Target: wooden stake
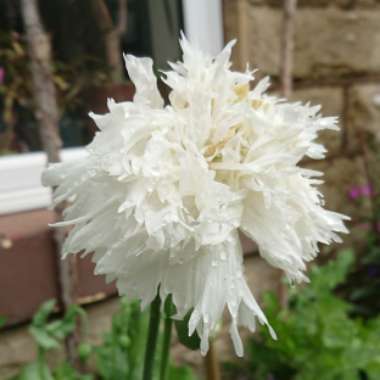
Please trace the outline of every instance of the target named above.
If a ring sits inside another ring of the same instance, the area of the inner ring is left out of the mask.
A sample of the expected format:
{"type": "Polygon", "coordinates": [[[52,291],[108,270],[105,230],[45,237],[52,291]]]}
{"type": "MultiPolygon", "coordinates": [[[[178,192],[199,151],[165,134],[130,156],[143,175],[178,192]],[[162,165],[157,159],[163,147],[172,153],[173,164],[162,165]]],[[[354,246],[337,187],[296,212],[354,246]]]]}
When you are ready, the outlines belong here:
{"type": "MultiPolygon", "coordinates": [[[[36,0],[21,0],[21,8],[27,41],[30,61],[30,68],[33,85],[33,97],[35,101],[35,116],[39,126],[39,132],[44,150],[47,155],[48,163],[60,162],[60,149],[62,145],[58,130],[59,114],[58,110],[56,92],[53,79],[51,56],[51,45],[50,40],[45,32],[40,19],[38,8],[38,4],[36,0]]],[[[61,299],[64,311],[76,301],[75,296],[76,269],[75,258],[63,261],[58,259],[61,293],[61,299]]],[[[72,365],[79,368],[79,361],[76,355],[76,347],[79,337],[79,329],[77,328],[74,333],[67,337],[66,346],[68,358],[72,365]]],[[[65,231],[61,229],[55,229],[54,239],[59,253],[65,236],[65,231]]],[[[55,221],[61,220],[63,205],[61,205],[55,209],[55,221]]]]}
{"type": "Polygon", "coordinates": [[[209,349],[204,359],[205,366],[206,368],[207,380],[221,380],[221,376],[219,363],[217,355],[216,349],[212,340],[210,340],[209,345],[209,349]]]}
{"type": "Polygon", "coordinates": [[[282,92],[285,97],[290,97],[292,90],[292,74],[293,68],[294,48],[295,16],[297,4],[297,0],[284,0],[283,4],[283,29],[282,34],[280,70],[281,70],[280,77],[281,75],[282,92]]]}
{"type": "MultiPolygon", "coordinates": [[[[294,45],[295,21],[295,16],[297,4],[297,0],[284,0],[283,5],[283,19],[281,49],[280,72],[282,95],[287,98],[291,96],[293,88],[293,77],[294,45]]],[[[282,272],[279,274],[280,278],[279,291],[278,289],[280,305],[284,308],[286,308],[288,303],[288,290],[285,282],[284,284],[282,272]]]]}
{"type": "Polygon", "coordinates": [[[118,0],[118,19],[116,29],[119,37],[120,39],[125,32],[126,34],[127,28],[127,14],[128,16],[127,9],[127,0],[118,0]]]}
{"type": "Polygon", "coordinates": [[[125,32],[126,28],[127,16],[126,0],[119,0],[118,6],[119,14],[117,25],[115,26],[105,0],[90,0],[90,5],[97,24],[102,34],[107,63],[111,71],[111,78],[114,83],[119,83],[123,81],[123,70],[121,46],[121,34],[125,32]]]}

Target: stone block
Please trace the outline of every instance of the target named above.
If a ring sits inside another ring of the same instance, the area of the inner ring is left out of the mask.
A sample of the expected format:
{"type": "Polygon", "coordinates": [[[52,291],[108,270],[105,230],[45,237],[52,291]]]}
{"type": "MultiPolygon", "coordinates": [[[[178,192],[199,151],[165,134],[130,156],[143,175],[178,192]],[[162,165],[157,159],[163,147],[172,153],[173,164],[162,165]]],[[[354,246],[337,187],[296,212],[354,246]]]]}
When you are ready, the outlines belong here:
{"type": "Polygon", "coordinates": [[[247,63],[250,60],[249,55],[249,50],[251,34],[251,27],[249,17],[247,17],[250,9],[250,6],[247,0],[224,0],[223,4],[224,34],[226,43],[234,39],[238,40],[232,51],[232,55],[231,59],[233,64],[233,68],[237,70],[244,71],[247,63]]]}
{"type": "Polygon", "coordinates": [[[293,93],[290,100],[297,101],[301,101],[304,103],[310,102],[311,105],[322,105],[321,114],[324,116],[337,116],[340,121],[340,131],[335,131],[328,130],[320,132],[320,142],[324,144],[328,151],[327,156],[328,157],[336,156],[342,152],[342,143],[345,125],[343,123],[343,89],[336,87],[312,87],[314,88],[296,89],[293,93]]]}
{"type": "Polygon", "coordinates": [[[119,297],[115,297],[106,301],[94,304],[86,307],[87,317],[85,329],[86,334],[84,338],[87,342],[91,344],[96,345],[100,344],[103,340],[105,333],[110,331],[112,324],[112,317],[119,309],[119,297]]]}
{"type": "Polygon", "coordinates": [[[28,331],[27,327],[20,327],[20,328],[3,331],[0,337],[0,380],[6,380],[17,374],[22,366],[35,359],[37,354],[34,342],[28,331]]]}
{"type": "MultiPolygon", "coordinates": [[[[300,7],[309,7],[307,8],[315,7],[336,7],[344,9],[363,8],[372,8],[380,5],[380,0],[298,0],[297,4],[299,8],[300,7]]],[[[281,7],[283,6],[283,0],[249,0],[250,4],[257,6],[258,5],[262,6],[281,7]]]]}
{"type": "Polygon", "coordinates": [[[350,88],[349,93],[348,121],[351,129],[350,133],[357,137],[361,133],[365,132],[371,140],[372,137],[378,145],[380,142],[380,84],[365,84],[363,85],[356,85],[350,88]]]}
{"type": "MultiPolygon", "coordinates": [[[[294,69],[293,73],[295,78],[314,78],[329,77],[335,81],[337,77],[352,74],[380,73],[380,8],[344,10],[336,7],[318,8],[301,8],[297,11],[296,18],[294,69]]],[[[238,49],[243,50],[239,55],[243,60],[247,56],[251,65],[273,76],[278,76],[280,68],[280,50],[282,30],[282,9],[257,6],[248,3],[248,6],[242,7],[245,11],[239,11],[236,5],[242,1],[237,1],[234,9],[238,16],[233,16],[246,26],[244,33],[235,25],[236,21],[231,20],[226,29],[226,39],[236,37],[246,39],[248,34],[248,41],[239,42],[238,49]]],[[[244,66],[246,62],[240,62],[238,66],[244,66]]],[[[232,2],[228,7],[233,8],[232,2]]],[[[225,18],[231,17],[227,14],[225,18]]]]}

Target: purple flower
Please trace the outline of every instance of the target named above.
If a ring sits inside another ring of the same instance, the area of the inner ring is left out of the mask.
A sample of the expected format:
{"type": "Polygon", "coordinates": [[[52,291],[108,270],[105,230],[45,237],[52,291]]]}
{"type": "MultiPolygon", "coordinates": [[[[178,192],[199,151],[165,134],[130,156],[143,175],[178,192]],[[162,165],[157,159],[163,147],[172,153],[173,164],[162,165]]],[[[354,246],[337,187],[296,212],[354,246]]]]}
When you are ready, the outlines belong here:
{"type": "Polygon", "coordinates": [[[349,190],[349,197],[354,200],[360,197],[361,191],[360,192],[360,187],[355,186],[353,187],[349,190]]]}
{"type": "Polygon", "coordinates": [[[373,189],[371,185],[370,184],[366,184],[368,185],[356,186],[351,187],[348,193],[349,197],[353,200],[355,200],[361,197],[371,197],[373,194],[373,189]]]}
{"type": "Polygon", "coordinates": [[[0,67],[0,83],[1,85],[4,81],[5,75],[5,69],[2,67],[0,67]]]}

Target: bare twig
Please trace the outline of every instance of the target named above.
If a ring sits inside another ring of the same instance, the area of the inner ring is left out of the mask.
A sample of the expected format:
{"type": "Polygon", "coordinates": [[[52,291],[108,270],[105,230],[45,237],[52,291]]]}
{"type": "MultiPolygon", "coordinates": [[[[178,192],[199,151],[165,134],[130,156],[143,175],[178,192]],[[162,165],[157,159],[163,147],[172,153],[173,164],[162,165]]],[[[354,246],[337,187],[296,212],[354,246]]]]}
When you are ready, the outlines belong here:
{"type": "MultiPolygon", "coordinates": [[[[293,82],[292,74],[293,70],[294,46],[294,30],[295,28],[294,21],[296,10],[297,0],[284,0],[283,5],[283,26],[281,46],[280,75],[282,93],[284,97],[289,98],[292,92],[293,82]]],[[[279,300],[282,307],[286,309],[288,302],[288,291],[286,283],[283,280],[282,273],[280,273],[279,296],[279,300]]]]}
{"type": "MultiPolygon", "coordinates": [[[[30,68],[33,85],[33,95],[35,103],[35,116],[39,125],[39,131],[43,147],[47,155],[48,163],[60,162],[60,149],[62,145],[58,130],[59,115],[57,101],[56,92],[53,80],[51,57],[51,46],[50,41],[43,28],[40,18],[37,1],[35,0],[21,0],[21,6],[22,14],[28,46],[28,50],[30,58],[30,68]]],[[[63,261],[58,260],[58,264],[60,277],[61,295],[63,308],[67,309],[69,305],[75,303],[75,294],[76,266],[72,259],[63,261]]],[[[71,363],[77,367],[79,367],[75,349],[79,335],[78,328],[74,333],[67,338],[66,345],[68,357],[71,363]]],[[[55,232],[54,237],[57,248],[60,252],[66,231],[58,229],[55,232]]],[[[63,204],[55,209],[55,221],[61,220],[63,204]]]]}
{"type": "Polygon", "coordinates": [[[294,31],[295,27],[294,22],[295,14],[296,12],[297,0],[284,0],[283,4],[283,26],[282,35],[280,68],[281,72],[282,92],[285,97],[289,97],[292,91],[292,78],[294,50],[294,31]]]}
{"type": "MultiPolygon", "coordinates": [[[[368,137],[366,131],[364,127],[362,127],[358,134],[358,139],[360,147],[362,154],[364,174],[366,179],[367,185],[372,188],[376,183],[374,175],[378,175],[377,170],[373,170],[371,167],[371,151],[368,142],[368,137]]],[[[368,198],[370,206],[371,214],[370,223],[371,221],[371,230],[373,234],[377,241],[379,241],[377,214],[377,206],[373,194],[370,194],[368,198]]],[[[376,189],[371,189],[376,193],[376,189]]]]}
{"type": "MultiPolygon", "coordinates": [[[[111,78],[114,83],[122,82],[123,76],[123,68],[121,60],[120,31],[118,27],[122,28],[126,27],[126,21],[122,18],[126,18],[126,14],[119,15],[119,24],[117,28],[113,23],[112,18],[107,5],[104,0],[90,0],[90,5],[97,24],[103,37],[103,41],[105,50],[107,63],[111,70],[111,78]]],[[[124,0],[119,0],[119,10],[122,7],[124,0]]],[[[126,12],[126,7],[124,6],[125,11],[126,12]]]]}
{"type": "Polygon", "coordinates": [[[22,0],[22,11],[30,58],[30,67],[31,71],[36,105],[35,110],[35,116],[39,123],[39,130],[43,147],[46,151],[49,162],[56,162],[60,161],[60,149],[62,144],[57,130],[58,118],[58,109],[56,103],[56,95],[51,68],[51,52],[50,41],[43,29],[39,16],[36,0],[22,0]]]}
{"type": "Polygon", "coordinates": [[[127,31],[127,0],[118,0],[118,20],[116,28],[119,38],[127,31]]]}

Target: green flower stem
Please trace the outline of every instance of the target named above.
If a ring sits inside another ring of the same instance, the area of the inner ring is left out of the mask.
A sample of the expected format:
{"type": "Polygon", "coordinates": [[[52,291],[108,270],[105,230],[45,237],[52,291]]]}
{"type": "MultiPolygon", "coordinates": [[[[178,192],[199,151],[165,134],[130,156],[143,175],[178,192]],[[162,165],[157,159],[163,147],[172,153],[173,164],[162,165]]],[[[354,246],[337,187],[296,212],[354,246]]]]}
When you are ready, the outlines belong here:
{"type": "Polygon", "coordinates": [[[143,375],[143,380],[152,380],[153,378],[154,365],[155,361],[155,356],[157,345],[157,341],[159,332],[160,316],[160,306],[161,302],[158,294],[150,306],[150,317],[148,333],[145,355],[143,375]]]}
{"type": "Polygon", "coordinates": [[[37,358],[38,372],[41,379],[42,380],[46,380],[44,364],[45,356],[44,350],[40,347],[38,349],[37,358]]]}
{"type": "Polygon", "coordinates": [[[170,296],[168,296],[165,302],[165,312],[164,331],[162,348],[160,368],[160,380],[166,380],[168,369],[170,353],[170,347],[172,331],[172,327],[173,321],[171,317],[173,313],[173,304],[170,296]]]}

